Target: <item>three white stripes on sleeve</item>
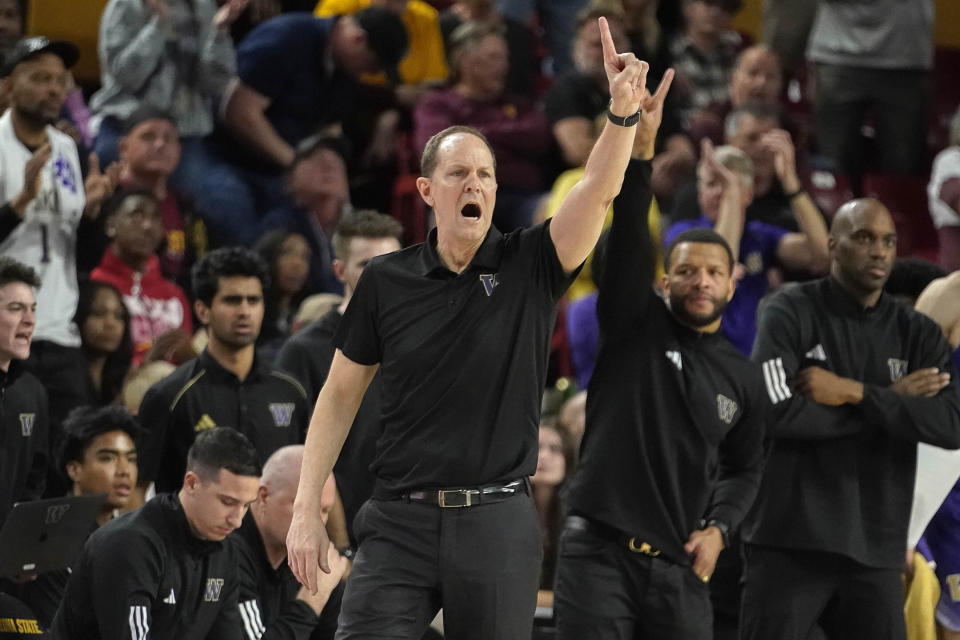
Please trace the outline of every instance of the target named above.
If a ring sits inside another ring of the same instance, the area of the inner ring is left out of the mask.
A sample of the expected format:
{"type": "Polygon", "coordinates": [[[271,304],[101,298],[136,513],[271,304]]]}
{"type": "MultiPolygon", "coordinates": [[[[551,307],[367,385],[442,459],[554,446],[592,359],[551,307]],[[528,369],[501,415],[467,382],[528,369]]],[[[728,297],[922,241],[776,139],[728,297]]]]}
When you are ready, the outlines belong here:
{"type": "Polygon", "coordinates": [[[146,606],[138,605],[132,605],[130,608],[129,619],[128,619],[131,635],[131,640],[146,640],[149,630],[149,620],[146,606]]]}
{"type": "Polygon", "coordinates": [[[263,625],[257,600],[253,599],[239,603],[239,609],[247,636],[251,640],[259,640],[266,631],[265,626],[263,625]]]}
{"type": "MultiPolygon", "coordinates": [[[[246,632],[250,640],[259,640],[265,631],[256,599],[239,603],[239,608],[246,632]]],[[[131,640],[146,640],[150,628],[147,610],[147,606],[133,605],[130,609],[128,621],[129,623],[131,640]]]]}
{"type": "Polygon", "coordinates": [[[781,357],[762,362],[762,369],[768,393],[772,403],[776,404],[790,398],[792,394],[786,382],[786,377],[781,357]]]}

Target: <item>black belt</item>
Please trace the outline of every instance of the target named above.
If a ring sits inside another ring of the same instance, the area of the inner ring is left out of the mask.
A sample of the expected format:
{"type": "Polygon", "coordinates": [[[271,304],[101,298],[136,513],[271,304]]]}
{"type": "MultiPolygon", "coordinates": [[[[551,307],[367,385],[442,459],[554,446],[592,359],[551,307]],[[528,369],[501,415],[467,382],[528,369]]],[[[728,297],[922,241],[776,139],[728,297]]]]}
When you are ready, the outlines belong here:
{"type": "Polygon", "coordinates": [[[569,515],[565,521],[565,528],[573,530],[587,532],[622,546],[635,553],[640,553],[652,557],[660,556],[661,551],[638,537],[628,535],[615,528],[600,522],[576,515],[569,515]]]}
{"type": "Polygon", "coordinates": [[[492,485],[473,488],[414,490],[402,494],[399,499],[404,501],[435,505],[445,508],[452,508],[467,507],[500,502],[518,495],[529,493],[528,479],[524,478],[500,485],[492,485]]]}

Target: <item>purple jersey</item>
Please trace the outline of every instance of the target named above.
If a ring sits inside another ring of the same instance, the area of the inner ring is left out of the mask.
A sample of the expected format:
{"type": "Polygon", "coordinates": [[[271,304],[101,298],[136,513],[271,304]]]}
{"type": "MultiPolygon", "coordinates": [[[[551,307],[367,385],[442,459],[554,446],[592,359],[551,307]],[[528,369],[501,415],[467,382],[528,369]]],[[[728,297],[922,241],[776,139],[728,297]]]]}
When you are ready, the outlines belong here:
{"type": "MultiPolygon", "coordinates": [[[[960,631],[960,481],[958,481],[928,525],[922,539],[936,564],[935,570],[941,586],[941,595],[936,614],[937,620],[946,628],[952,631],[960,631]]],[[[960,371],[960,349],[956,349],[953,355],[955,370],[960,371]]]]}

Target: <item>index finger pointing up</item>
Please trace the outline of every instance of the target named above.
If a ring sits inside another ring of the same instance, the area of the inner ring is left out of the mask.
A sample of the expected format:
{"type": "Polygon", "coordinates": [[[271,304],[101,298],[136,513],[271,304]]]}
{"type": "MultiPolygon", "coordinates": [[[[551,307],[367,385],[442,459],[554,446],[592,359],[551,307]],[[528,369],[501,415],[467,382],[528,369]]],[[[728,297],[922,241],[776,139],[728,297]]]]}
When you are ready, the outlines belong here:
{"type": "Polygon", "coordinates": [[[620,68],[621,66],[616,47],[611,34],[608,23],[605,17],[598,17],[598,23],[600,31],[603,56],[606,64],[610,65],[616,68],[620,68]]]}

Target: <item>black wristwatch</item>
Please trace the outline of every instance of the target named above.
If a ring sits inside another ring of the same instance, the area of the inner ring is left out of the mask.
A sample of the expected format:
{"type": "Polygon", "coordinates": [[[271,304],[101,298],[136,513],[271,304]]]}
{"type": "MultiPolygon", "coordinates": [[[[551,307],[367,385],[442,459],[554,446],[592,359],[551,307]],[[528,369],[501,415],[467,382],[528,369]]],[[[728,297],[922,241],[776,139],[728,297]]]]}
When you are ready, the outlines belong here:
{"type": "Polygon", "coordinates": [[[615,116],[609,109],[613,102],[612,98],[609,104],[608,103],[607,117],[610,122],[616,125],[624,127],[630,127],[636,125],[640,118],[641,111],[639,110],[633,114],[626,117],[615,116]]]}
{"type": "Polygon", "coordinates": [[[712,526],[716,527],[721,533],[724,548],[729,548],[729,539],[730,527],[726,523],[716,519],[711,519],[702,523],[702,530],[712,526]]]}

